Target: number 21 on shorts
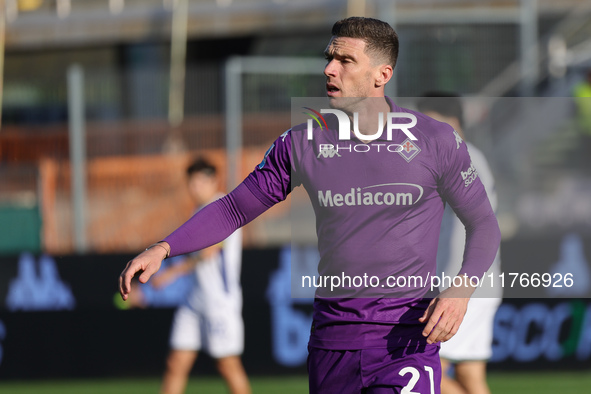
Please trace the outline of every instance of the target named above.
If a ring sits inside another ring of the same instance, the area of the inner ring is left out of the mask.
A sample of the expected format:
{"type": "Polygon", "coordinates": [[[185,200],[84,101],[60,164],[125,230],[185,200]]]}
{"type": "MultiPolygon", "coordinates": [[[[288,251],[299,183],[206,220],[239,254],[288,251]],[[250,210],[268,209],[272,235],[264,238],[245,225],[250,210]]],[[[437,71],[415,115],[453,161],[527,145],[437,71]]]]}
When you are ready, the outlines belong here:
{"type": "MultiPolygon", "coordinates": [[[[401,394],[426,394],[414,391],[413,390],[420,378],[420,371],[413,367],[406,367],[399,371],[399,376],[404,376],[411,373],[411,377],[407,385],[402,388],[401,394]]],[[[435,394],[434,383],[434,375],[433,368],[429,366],[424,366],[425,371],[427,371],[429,378],[430,394],[435,394]]]]}

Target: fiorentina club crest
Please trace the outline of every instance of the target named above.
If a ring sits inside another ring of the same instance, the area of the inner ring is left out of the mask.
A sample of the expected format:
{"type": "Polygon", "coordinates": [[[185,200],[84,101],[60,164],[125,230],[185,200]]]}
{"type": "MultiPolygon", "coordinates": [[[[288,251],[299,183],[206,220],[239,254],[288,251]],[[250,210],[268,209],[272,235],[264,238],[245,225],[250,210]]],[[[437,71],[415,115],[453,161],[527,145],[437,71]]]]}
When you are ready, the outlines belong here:
{"type": "Polygon", "coordinates": [[[412,142],[408,137],[401,145],[403,149],[397,152],[408,162],[410,162],[421,150],[416,144],[413,140],[412,142]]]}

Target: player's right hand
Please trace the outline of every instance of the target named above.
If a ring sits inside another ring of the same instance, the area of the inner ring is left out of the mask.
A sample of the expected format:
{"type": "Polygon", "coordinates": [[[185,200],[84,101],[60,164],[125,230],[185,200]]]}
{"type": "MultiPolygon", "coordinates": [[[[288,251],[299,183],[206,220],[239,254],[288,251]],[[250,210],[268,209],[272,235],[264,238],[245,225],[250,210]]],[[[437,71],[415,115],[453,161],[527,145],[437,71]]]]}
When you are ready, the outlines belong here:
{"type": "MultiPolygon", "coordinates": [[[[123,300],[127,300],[131,290],[131,279],[140,271],[139,281],[142,283],[146,283],[152,275],[158,271],[161,265],[162,260],[166,257],[167,253],[165,248],[159,247],[151,247],[143,252],[127,263],[125,268],[119,278],[119,290],[123,300]]],[[[168,249],[171,247],[167,244],[163,243],[168,249]]]]}

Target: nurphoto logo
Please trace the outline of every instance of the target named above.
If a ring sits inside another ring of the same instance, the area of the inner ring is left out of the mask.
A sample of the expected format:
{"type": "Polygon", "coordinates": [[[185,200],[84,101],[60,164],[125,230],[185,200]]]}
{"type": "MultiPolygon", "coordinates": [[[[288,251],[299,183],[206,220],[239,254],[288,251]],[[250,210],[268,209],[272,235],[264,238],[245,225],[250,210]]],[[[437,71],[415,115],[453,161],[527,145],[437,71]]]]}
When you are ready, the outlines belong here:
{"type": "Polygon", "coordinates": [[[333,114],[337,117],[339,132],[339,140],[349,140],[351,137],[350,131],[352,130],[356,137],[364,141],[374,141],[382,136],[384,128],[384,118],[386,119],[386,126],[387,140],[391,141],[393,130],[397,129],[402,131],[410,140],[414,141],[418,140],[410,130],[409,130],[417,124],[417,119],[414,114],[399,112],[389,112],[384,116],[384,113],[378,113],[378,130],[373,134],[362,134],[359,130],[359,116],[357,112],[353,112],[353,128],[351,128],[351,122],[347,114],[341,110],[333,109],[321,109],[320,112],[308,107],[303,107],[311,112],[303,112],[313,118],[307,120],[307,140],[313,140],[313,120],[317,123],[321,130],[328,129],[327,123],[322,114],[333,114]],[[404,123],[394,123],[394,119],[400,118],[410,119],[410,122],[404,123]]]}

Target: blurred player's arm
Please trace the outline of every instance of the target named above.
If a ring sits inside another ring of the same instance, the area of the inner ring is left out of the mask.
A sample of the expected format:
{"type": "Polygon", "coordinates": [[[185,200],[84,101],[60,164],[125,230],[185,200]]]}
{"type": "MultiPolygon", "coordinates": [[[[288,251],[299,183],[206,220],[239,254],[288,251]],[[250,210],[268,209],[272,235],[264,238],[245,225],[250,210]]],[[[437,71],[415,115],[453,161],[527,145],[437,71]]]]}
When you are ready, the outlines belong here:
{"type": "Polygon", "coordinates": [[[221,252],[221,243],[204,249],[197,253],[185,256],[181,261],[171,265],[159,271],[158,274],[153,276],[151,283],[154,288],[159,289],[169,285],[170,284],[180,277],[190,274],[198,264],[211,258],[221,252]]]}

